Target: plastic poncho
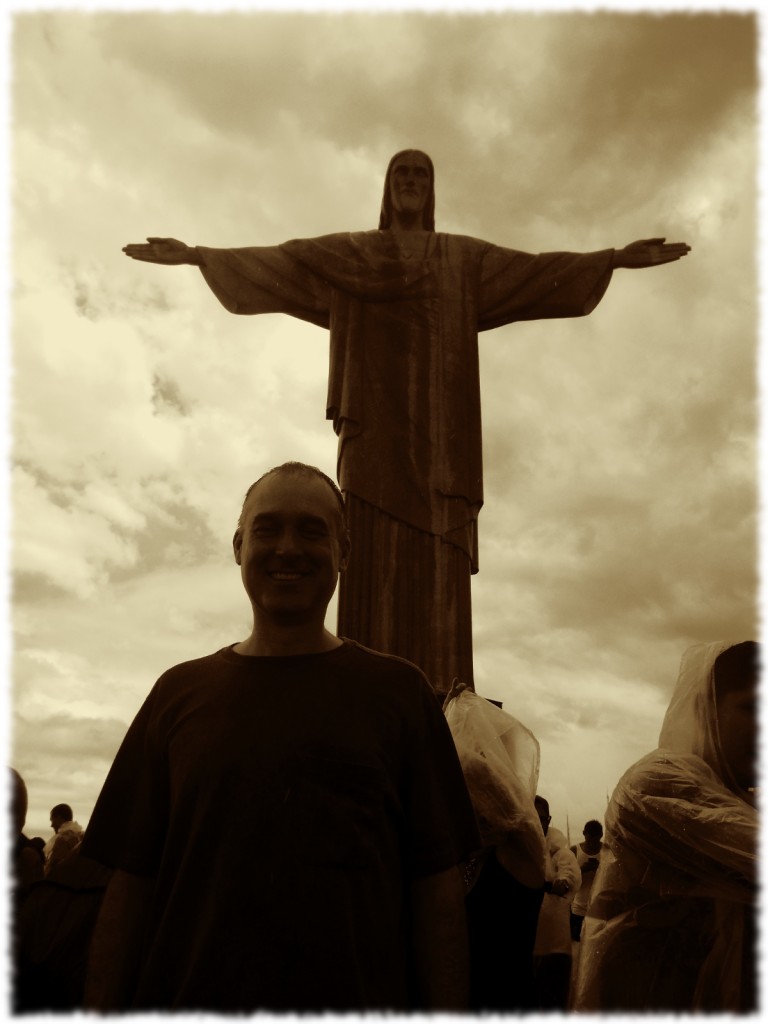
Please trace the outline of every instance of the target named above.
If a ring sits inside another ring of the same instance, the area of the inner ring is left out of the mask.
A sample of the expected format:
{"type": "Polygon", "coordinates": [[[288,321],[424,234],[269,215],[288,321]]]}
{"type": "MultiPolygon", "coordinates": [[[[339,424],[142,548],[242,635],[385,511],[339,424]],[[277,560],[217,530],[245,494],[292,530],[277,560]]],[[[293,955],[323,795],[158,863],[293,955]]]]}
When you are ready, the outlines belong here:
{"type": "Polygon", "coordinates": [[[619,781],[606,811],[606,835],[583,932],[575,999],[576,1010],[736,1011],[750,1009],[758,820],[748,795],[726,785],[729,775],[719,743],[712,665],[719,654],[733,645],[723,642],[697,645],[684,652],[677,684],[660,732],[659,748],[636,763],[619,781]]]}
{"type": "Polygon", "coordinates": [[[473,805],[483,847],[504,846],[509,871],[523,884],[531,888],[542,887],[547,876],[549,855],[534,801],[538,781],[540,754],[538,740],[522,723],[473,691],[466,689],[450,700],[445,707],[445,716],[453,737],[473,805]]]}

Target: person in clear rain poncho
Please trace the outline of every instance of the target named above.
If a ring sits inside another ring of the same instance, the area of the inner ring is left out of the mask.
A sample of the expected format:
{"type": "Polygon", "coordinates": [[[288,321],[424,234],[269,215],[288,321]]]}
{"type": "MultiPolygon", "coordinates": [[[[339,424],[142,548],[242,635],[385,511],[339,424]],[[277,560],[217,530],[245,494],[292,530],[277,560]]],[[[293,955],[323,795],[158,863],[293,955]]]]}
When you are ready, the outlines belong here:
{"type": "Polygon", "coordinates": [[[684,654],[676,687],[662,726],[658,748],[631,767],[617,784],[606,813],[606,838],[585,921],[575,997],[575,1010],[750,1012],[755,1006],[755,922],[758,822],[756,809],[757,689],[759,645],[752,641],[736,644],[722,642],[693,645],[684,654]]]}

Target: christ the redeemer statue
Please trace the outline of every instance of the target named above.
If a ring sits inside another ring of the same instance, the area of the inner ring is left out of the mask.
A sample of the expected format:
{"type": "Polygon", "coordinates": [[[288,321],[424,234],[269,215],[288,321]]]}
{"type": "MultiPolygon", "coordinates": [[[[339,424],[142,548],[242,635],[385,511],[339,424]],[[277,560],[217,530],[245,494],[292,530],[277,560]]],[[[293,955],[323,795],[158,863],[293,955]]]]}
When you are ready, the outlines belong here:
{"type": "Polygon", "coordinates": [[[689,252],[689,246],[655,238],[591,253],[524,253],[465,236],[434,231],[434,169],[428,155],[411,149],[393,156],[386,173],[379,230],[334,234],[272,246],[226,249],[187,245],[172,238],[149,237],[146,244],[128,244],[123,251],[132,258],[154,263],[196,265],[226,310],[239,314],[284,312],[330,330],[330,366],[327,413],[338,436],[338,478],[347,503],[353,554],[340,583],[338,632],[371,648],[407,658],[422,668],[439,694],[446,694],[454,679],[473,686],[470,576],[478,570],[477,517],[483,502],[478,333],[515,321],[581,316],[590,313],[602,298],[615,268],[642,268],[675,261],[689,252]]]}

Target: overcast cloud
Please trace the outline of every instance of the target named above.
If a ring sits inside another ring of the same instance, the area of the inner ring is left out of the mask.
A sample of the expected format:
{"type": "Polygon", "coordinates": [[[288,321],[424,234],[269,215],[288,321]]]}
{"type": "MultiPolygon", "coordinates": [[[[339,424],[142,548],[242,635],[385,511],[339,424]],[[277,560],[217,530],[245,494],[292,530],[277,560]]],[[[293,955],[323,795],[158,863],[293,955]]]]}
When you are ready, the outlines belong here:
{"type": "Polygon", "coordinates": [[[112,758],[134,713],[162,670],[245,637],[251,615],[229,547],[243,492],[261,471],[286,459],[306,460],[335,475],[336,438],[324,417],[328,351],[326,332],[283,316],[234,317],[221,308],[194,267],[164,268],[129,261],[122,245],[158,234],[213,246],[271,244],[295,237],[375,227],[387,159],[406,145],[425,149],[436,162],[437,227],[529,251],[601,249],[656,235],[690,243],[693,253],[675,265],[638,272],[618,271],[601,305],[586,319],[512,325],[481,336],[486,505],[480,516],[480,572],[473,582],[476,685],[534,731],[541,745],[540,791],[550,798],[555,825],[578,835],[586,818],[603,816],[607,795],[627,766],[655,745],[682,651],[695,641],[756,635],[757,18],[730,10],[681,13],[261,13],[29,11],[12,16],[12,359],[13,761],[30,787],[28,834],[48,835],[48,809],[67,800],[85,825],[112,758]]]}

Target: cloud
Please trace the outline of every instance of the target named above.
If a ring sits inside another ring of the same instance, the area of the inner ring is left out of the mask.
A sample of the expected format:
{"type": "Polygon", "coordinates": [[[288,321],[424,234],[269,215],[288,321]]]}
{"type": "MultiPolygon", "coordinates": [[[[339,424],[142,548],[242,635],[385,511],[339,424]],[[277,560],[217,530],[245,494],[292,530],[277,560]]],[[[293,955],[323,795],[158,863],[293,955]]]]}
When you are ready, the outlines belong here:
{"type": "Polygon", "coordinates": [[[543,775],[556,818],[600,816],[599,803],[629,761],[653,746],[682,649],[691,641],[756,631],[756,18],[740,14],[515,13],[458,15],[91,12],[69,10],[16,16],[13,37],[13,494],[15,755],[32,775],[31,804],[41,822],[70,776],[81,808],[91,807],[120,731],[165,667],[244,637],[251,622],[228,545],[247,484],[268,467],[294,457],[335,472],[336,440],[325,418],[329,340],[319,328],[283,316],[235,317],[218,305],[195,268],[157,268],[125,259],[120,247],[155,233],[213,246],[271,245],[289,238],[376,226],[385,164],[396,149],[418,144],[436,160],[438,227],[528,251],[600,249],[659,234],[693,244],[692,254],[675,266],[616,274],[601,305],[586,319],[509,325],[480,337],[486,503],[480,518],[480,574],[472,581],[477,685],[541,735],[543,775]],[[65,744],[85,731],[87,760],[65,744]],[[49,726],[56,757],[45,751],[49,726]]]}

